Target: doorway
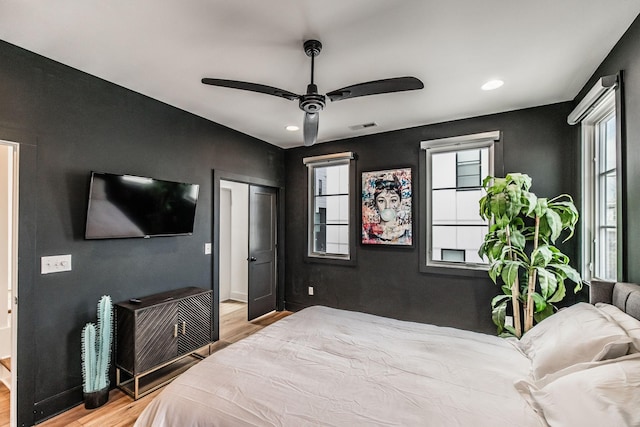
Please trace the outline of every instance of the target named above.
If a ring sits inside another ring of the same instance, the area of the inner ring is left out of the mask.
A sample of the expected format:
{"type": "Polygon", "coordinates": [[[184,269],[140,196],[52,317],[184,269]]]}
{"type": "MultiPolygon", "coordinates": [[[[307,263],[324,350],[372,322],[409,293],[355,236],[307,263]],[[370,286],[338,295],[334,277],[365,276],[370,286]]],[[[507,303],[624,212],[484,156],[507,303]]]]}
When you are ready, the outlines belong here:
{"type": "Polygon", "coordinates": [[[220,180],[220,192],[219,273],[219,286],[220,340],[226,341],[233,332],[234,327],[243,321],[247,321],[248,273],[248,219],[249,185],[244,183],[220,180]]]}
{"type": "Polygon", "coordinates": [[[247,322],[277,309],[276,290],[278,281],[276,264],[277,218],[277,189],[221,179],[219,196],[218,289],[218,326],[219,340],[224,341],[233,337],[236,329],[244,327],[247,322]]]}
{"type": "Polygon", "coordinates": [[[0,140],[0,379],[2,391],[10,396],[7,400],[9,411],[8,424],[15,425],[16,394],[15,390],[17,377],[16,373],[17,361],[17,307],[15,303],[17,296],[17,270],[18,184],[18,144],[12,142],[0,140]]]}

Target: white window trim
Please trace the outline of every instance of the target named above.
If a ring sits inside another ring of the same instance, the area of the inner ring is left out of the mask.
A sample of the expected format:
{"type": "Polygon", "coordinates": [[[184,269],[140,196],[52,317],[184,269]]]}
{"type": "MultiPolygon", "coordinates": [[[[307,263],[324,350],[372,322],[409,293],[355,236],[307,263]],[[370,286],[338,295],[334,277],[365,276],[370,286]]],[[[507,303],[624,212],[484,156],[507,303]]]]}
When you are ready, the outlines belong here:
{"type": "MultiPolygon", "coordinates": [[[[308,173],[308,198],[307,233],[307,257],[315,259],[320,259],[343,260],[348,261],[353,258],[352,252],[354,247],[351,241],[349,243],[349,253],[345,255],[339,254],[331,254],[315,252],[313,246],[313,238],[314,222],[313,218],[315,193],[314,168],[320,166],[349,164],[355,157],[353,152],[339,153],[317,156],[303,158],[303,164],[307,165],[308,173]]],[[[350,240],[354,237],[352,232],[354,225],[350,218],[348,234],[350,240]]],[[[351,203],[349,203],[349,218],[353,217],[351,210],[353,208],[351,203]]],[[[349,176],[353,175],[350,169],[349,176]]],[[[349,194],[349,200],[353,195],[349,194]]],[[[351,192],[351,182],[349,186],[351,192]]]]}
{"type": "Polygon", "coordinates": [[[596,104],[591,106],[588,113],[584,115],[581,122],[582,146],[581,154],[582,172],[582,184],[581,188],[582,198],[582,236],[583,240],[582,249],[582,263],[581,270],[584,280],[589,281],[596,277],[594,273],[596,257],[597,239],[596,220],[597,216],[595,194],[596,196],[595,173],[597,168],[598,154],[595,149],[595,128],[597,123],[614,112],[617,114],[615,102],[615,91],[611,90],[599,97],[596,104]]]}
{"type": "Polygon", "coordinates": [[[430,168],[432,154],[442,152],[454,151],[464,149],[485,148],[489,148],[489,170],[490,174],[495,173],[495,143],[499,141],[501,137],[501,131],[492,131],[481,133],[445,138],[421,141],[420,148],[425,151],[426,161],[425,166],[428,170],[426,172],[426,217],[425,241],[426,247],[425,249],[426,259],[422,261],[428,267],[441,267],[468,270],[488,270],[489,266],[485,264],[466,262],[462,263],[433,260],[432,254],[433,250],[432,245],[432,196],[431,198],[432,186],[430,168]]]}

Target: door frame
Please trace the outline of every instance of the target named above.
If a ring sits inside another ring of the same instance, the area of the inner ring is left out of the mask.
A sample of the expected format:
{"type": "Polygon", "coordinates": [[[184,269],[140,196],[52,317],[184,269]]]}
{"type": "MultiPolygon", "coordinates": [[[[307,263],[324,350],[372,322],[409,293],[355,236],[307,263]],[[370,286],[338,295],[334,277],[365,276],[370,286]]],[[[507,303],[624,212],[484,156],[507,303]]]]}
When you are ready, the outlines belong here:
{"type": "Polygon", "coordinates": [[[0,146],[9,147],[11,159],[12,167],[11,188],[12,186],[11,203],[9,207],[12,224],[10,241],[11,251],[10,267],[11,271],[11,301],[10,305],[11,313],[11,347],[10,354],[12,366],[10,372],[10,426],[16,425],[17,415],[17,370],[18,366],[17,362],[18,342],[17,338],[18,332],[18,308],[17,304],[18,290],[18,273],[19,207],[19,194],[20,144],[12,141],[0,140],[0,146]]]}
{"type": "Polygon", "coordinates": [[[280,311],[284,310],[284,205],[284,186],[277,181],[254,177],[237,173],[213,169],[213,176],[212,239],[212,279],[213,301],[213,340],[218,342],[220,333],[219,328],[220,321],[219,310],[220,296],[219,255],[220,241],[219,237],[220,225],[220,180],[233,181],[251,185],[257,185],[276,189],[277,195],[276,201],[277,205],[277,264],[276,309],[280,311]]]}

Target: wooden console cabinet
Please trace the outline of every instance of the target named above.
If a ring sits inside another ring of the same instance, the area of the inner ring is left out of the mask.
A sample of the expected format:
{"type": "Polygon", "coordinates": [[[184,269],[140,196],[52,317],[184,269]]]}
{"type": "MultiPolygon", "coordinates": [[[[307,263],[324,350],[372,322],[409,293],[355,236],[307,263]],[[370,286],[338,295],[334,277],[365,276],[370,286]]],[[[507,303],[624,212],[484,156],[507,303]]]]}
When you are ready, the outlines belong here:
{"type": "Polygon", "coordinates": [[[209,345],[212,340],[212,291],[194,287],[189,287],[139,298],[139,302],[125,301],[115,305],[116,325],[115,365],[117,386],[136,399],[164,385],[203,357],[203,352],[209,353],[209,345]]]}

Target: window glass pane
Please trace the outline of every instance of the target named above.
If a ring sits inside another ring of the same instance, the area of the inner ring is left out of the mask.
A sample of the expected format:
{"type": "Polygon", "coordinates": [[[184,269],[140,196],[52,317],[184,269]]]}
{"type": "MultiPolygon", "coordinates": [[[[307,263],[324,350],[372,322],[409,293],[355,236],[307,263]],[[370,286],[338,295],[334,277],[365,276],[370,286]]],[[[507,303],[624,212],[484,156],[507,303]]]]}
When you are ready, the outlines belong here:
{"type": "Polygon", "coordinates": [[[432,224],[445,223],[450,219],[456,217],[456,195],[457,191],[453,189],[448,190],[432,190],[432,224]]]}
{"type": "Polygon", "coordinates": [[[348,224],[349,218],[348,206],[349,196],[347,195],[339,195],[337,196],[320,196],[316,197],[317,202],[316,203],[317,206],[324,206],[326,211],[326,224],[348,224]]]}
{"type": "Polygon", "coordinates": [[[616,211],[617,213],[616,204],[616,177],[615,172],[609,172],[605,177],[605,192],[604,209],[605,207],[604,224],[602,225],[612,226],[616,227],[617,218],[616,211]]]}
{"type": "Polygon", "coordinates": [[[456,152],[446,152],[444,153],[437,153],[432,155],[431,167],[430,168],[433,189],[456,188],[456,152]]]}
{"type": "Polygon", "coordinates": [[[605,170],[610,170],[616,168],[616,130],[615,115],[607,120],[604,124],[605,132],[605,146],[606,144],[605,153],[606,151],[605,160],[605,170]]]}
{"type": "Polygon", "coordinates": [[[443,261],[458,262],[464,262],[465,260],[465,251],[461,250],[447,249],[442,249],[441,254],[441,258],[443,261]]]}
{"type": "Polygon", "coordinates": [[[600,235],[600,254],[598,265],[598,277],[607,280],[615,281],[617,276],[617,234],[615,228],[602,228],[600,235]]]}
{"type": "Polygon", "coordinates": [[[459,231],[456,236],[456,242],[455,247],[459,249],[463,249],[476,252],[484,241],[484,237],[488,231],[488,226],[484,225],[479,226],[474,226],[458,227],[459,231]]]}
{"type": "Polygon", "coordinates": [[[347,194],[349,185],[349,173],[348,175],[349,166],[347,163],[342,165],[338,165],[319,167],[314,167],[315,182],[314,195],[341,194],[347,194]]]}
{"type": "Polygon", "coordinates": [[[458,188],[472,187],[476,187],[480,185],[481,180],[480,175],[478,169],[478,173],[474,175],[468,176],[458,176],[458,188]]]}
{"type": "Polygon", "coordinates": [[[326,225],[326,245],[328,253],[337,254],[348,254],[349,246],[348,233],[348,229],[346,226],[338,225],[326,225]]]}
{"type": "Polygon", "coordinates": [[[455,195],[454,208],[455,206],[455,215],[450,216],[450,218],[456,218],[457,220],[466,224],[485,224],[486,222],[480,217],[479,210],[479,200],[484,196],[484,191],[480,189],[470,189],[472,190],[458,191],[454,191],[455,195]]]}
{"type": "Polygon", "coordinates": [[[479,201],[484,193],[481,184],[484,177],[481,173],[489,173],[489,148],[457,150],[453,146],[451,151],[441,152],[431,155],[431,169],[432,189],[430,194],[431,200],[431,258],[436,261],[486,263],[476,254],[488,229],[486,222],[479,215],[479,201]],[[442,179],[436,174],[440,174],[449,179],[442,179]]]}
{"type": "Polygon", "coordinates": [[[311,168],[310,174],[313,178],[309,188],[310,206],[311,212],[309,236],[310,241],[309,250],[311,256],[318,255],[345,259],[349,259],[350,251],[349,232],[350,228],[349,195],[349,172],[350,164],[341,159],[335,162],[324,163],[320,165],[307,165],[311,168]]]}
{"type": "Polygon", "coordinates": [[[315,225],[313,231],[313,251],[315,252],[326,253],[326,242],[327,240],[326,225],[315,225]]]}
{"type": "Polygon", "coordinates": [[[459,163],[470,162],[478,163],[480,160],[480,151],[478,150],[467,150],[463,151],[458,151],[457,154],[458,161],[459,163]]]}

